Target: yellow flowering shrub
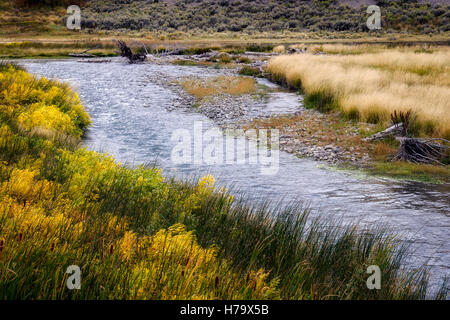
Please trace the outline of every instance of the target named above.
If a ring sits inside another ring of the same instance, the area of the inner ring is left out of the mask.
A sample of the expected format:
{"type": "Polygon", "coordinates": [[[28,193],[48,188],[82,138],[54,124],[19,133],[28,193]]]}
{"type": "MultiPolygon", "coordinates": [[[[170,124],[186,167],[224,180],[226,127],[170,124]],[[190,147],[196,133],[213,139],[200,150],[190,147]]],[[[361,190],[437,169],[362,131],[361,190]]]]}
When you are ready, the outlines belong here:
{"type": "Polygon", "coordinates": [[[122,257],[128,261],[133,258],[139,261],[134,266],[132,280],[134,284],[139,283],[139,286],[133,285],[134,289],[131,293],[131,298],[144,299],[214,299],[227,297],[233,299],[265,299],[277,297],[276,282],[266,283],[268,274],[261,270],[256,272],[251,270],[246,276],[235,272],[232,267],[224,260],[217,257],[217,249],[213,248],[206,249],[199,246],[193,233],[187,231],[185,226],[177,224],[167,229],[160,230],[155,236],[138,239],[134,233],[127,233],[121,241],[122,257]]]}
{"type": "Polygon", "coordinates": [[[34,111],[26,113],[22,113],[18,118],[18,122],[23,125],[26,129],[31,130],[34,128],[39,128],[52,129],[63,133],[75,135],[80,135],[79,129],[76,128],[70,117],[66,114],[62,112],[54,106],[44,106],[40,107],[37,107],[34,111]]]}
{"type": "Polygon", "coordinates": [[[199,179],[197,186],[194,191],[184,202],[184,209],[185,209],[184,213],[189,214],[195,209],[199,208],[201,200],[206,196],[212,194],[214,191],[215,178],[211,175],[207,175],[199,179]]]}
{"type": "Polygon", "coordinates": [[[43,77],[39,79],[24,71],[15,69],[11,65],[7,70],[3,70],[0,74],[0,110],[4,111],[10,116],[18,117],[18,121],[30,130],[34,127],[42,127],[81,137],[83,131],[91,122],[89,115],[85,112],[82,106],[78,95],[74,92],[65,84],[61,84],[54,81],[50,81],[43,77]],[[13,114],[19,112],[19,115],[13,114]]]}

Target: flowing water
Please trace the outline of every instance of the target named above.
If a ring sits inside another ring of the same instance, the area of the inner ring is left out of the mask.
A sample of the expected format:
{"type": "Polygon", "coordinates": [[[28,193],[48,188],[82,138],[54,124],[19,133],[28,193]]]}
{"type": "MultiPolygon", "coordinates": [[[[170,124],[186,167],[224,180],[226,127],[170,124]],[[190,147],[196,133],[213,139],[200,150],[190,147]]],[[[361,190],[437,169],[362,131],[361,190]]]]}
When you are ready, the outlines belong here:
{"type": "MultiPolygon", "coordinates": [[[[170,139],[175,130],[182,128],[193,132],[194,122],[201,120],[204,128],[213,127],[212,121],[198,113],[179,110],[166,111],[179,98],[175,92],[155,84],[154,77],[168,75],[180,77],[189,76],[212,76],[221,71],[195,67],[149,64],[131,65],[117,59],[110,63],[84,63],[73,60],[51,60],[43,61],[29,60],[21,63],[32,73],[69,82],[78,93],[94,124],[89,130],[85,143],[88,148],[113,154],[118,161],[134,164],[156,162],[169,175],[173,173],[180,177],[211,173],[220,184],[233,186],[232,190],[244,192],[252,201],[270,199],[277,201],[281,199],[286,204],[295,201],[306,202],[314,211],[341,218],[345,221],[364,225],[382,223],[390,227],[411,242],[412,255],[408,263],[411,267],[427,264],[430,268],[432,285],[436,285],[446,276],[450,276],[450,185],[433,185],[414,182],[405,182],[369,177],[359,174],[330,169],[316,162],[280,152],[278,173],[274,175],[261,175],[261,166],[248,164],[215,165],[193,164],[176,165],[171,160],[171,152],[177,142],[170,139]]],[[[267,114],[295,112],[301,105],[301,97],[293,93],[279,91],[269,94],[269,100],[264,107],[267,114]]],[[[277,87],[267,81],[261,81],[265,85],[277,87]]]]}

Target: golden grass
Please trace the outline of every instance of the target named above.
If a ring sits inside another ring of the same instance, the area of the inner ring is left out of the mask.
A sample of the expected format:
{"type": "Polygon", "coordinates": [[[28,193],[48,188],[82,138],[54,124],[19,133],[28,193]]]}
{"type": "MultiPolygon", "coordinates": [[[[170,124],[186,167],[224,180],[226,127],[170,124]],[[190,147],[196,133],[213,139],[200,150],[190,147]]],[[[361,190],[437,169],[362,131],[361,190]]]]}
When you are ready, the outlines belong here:
{"type": "Polygon", "coordinates": [[[391,114],[394,110],[401,111],[413,110],[417,118],[417,123],[422,128],[421,132],[435,136],[450,137],[450,51],[446,48],[430,54],[396,50],[387,50],[382,52],[357,55],[333,55],[319,56],[307,54],[275,57],[269,62],[267,70],[277,79],[286,81],[290,86],[303,88],[307,96],[319,96],[338,106],[343,112],[368,122],[380,122],[388,124],[391,114]]]}
{"type": "Polygon", "coordinates": [[[222,76],[211,78],[212,79],[190,79],[182,80],[180,83],[185,90],[191,95],[199,99],[202,99],[209,96],[224,94],[238,95],[255,93],[256,89],[256,81],[252,78],[244,77],[222,76]]]}

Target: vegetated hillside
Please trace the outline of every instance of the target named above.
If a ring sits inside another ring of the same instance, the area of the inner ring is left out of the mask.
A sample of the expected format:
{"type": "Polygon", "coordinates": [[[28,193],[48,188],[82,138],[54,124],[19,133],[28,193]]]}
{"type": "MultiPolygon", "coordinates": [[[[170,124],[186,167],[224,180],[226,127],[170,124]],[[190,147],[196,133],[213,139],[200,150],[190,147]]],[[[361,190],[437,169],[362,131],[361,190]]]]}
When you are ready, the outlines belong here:
{"type": "Polygon", "coordinates": [[[111,1],[99,0],[87,1],[87,6],[83,11],[83,23],[84,27],[110,30],[115,29],[174,31],[198,31],[217,32],[228,31],[254,33],[264,31],[318,31],[322,30],[333,31],[367,31],[366,22],[369,15],[365,12],[368,4],[376,4],[382,6],[382,24],[384,30],[407,31],[426,33],[446,32],[450,30],[450,3],[443,1],[379,0],[381,1],[363,0],[340,1],[332,0],[183,0],[115,0],[111,1]]]}

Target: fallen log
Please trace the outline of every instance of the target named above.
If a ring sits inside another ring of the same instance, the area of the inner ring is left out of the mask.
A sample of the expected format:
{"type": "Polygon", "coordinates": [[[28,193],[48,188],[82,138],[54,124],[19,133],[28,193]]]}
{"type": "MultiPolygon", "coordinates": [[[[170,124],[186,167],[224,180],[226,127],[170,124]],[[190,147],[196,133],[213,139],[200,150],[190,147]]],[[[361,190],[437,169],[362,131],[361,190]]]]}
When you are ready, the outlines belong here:
{"type": "Polygon", "coordinates": [[[399,124],[395,124],[392,126],[383,131],[377,133],[371,136],[364,139],[363,140],[363,141],[374,142],[372,141],[382,140],[390,136],[396,136],[401,135],[404,131],[403,123],[397,123],[399,124]]]}
{"type": "Polygon", "coordinates": [[[96,47],[88,49],[80,53],[70,53],[67,55],[72,57],[85,58],[94,57],[96,56],[89,53],[87,52],[98,48],[100,47],[98,46],[96,46],[96,47]]]}
{"type": "Polygon", "coordinates": [[[96,60],[78,60],[78,62],[89,63],[107,63],[113,61],[110,59],[98,59],[96,60]]]}
{"type": "Polygon", "coordinates": [[[84,58],[90,58],[95,57],[94,55],[86,53],[70,53],[67,55],[71,57],[84,58]]]}
{"type": "Polygon", "coordinates": [[[405,161],[414,163],[431,164],[443,165],[442,161],[447,157],[450,147],[446,145],[438,143],[438,140],[448,144],[450,141],[443,139],[438,138],[434,139],[423,139],[403,137],[397,137],[396,140],[400,142],[400,147],[398,152],[393,159],[395,161],[405,161]]]}
{"type": "Polygon", "coordinates": [[[244,55],[253,56],[269,57],[274,56],[278,54],[273,53],[256,52],[252,52],[248,51],[244,53],[246,54],[244,55]]]}

